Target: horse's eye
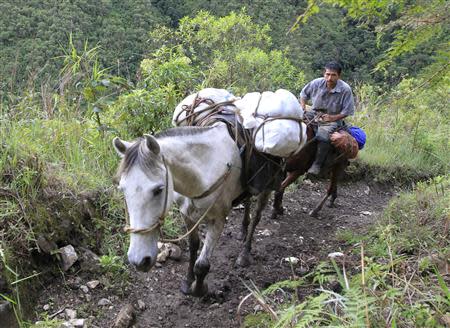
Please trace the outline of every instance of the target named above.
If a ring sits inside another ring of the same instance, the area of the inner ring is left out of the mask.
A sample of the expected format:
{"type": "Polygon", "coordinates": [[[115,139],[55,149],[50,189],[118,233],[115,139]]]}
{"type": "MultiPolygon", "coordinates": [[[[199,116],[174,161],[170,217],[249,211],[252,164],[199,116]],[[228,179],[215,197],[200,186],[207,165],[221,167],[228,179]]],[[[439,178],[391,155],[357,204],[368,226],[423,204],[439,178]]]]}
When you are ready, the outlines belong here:
{"type": "Polygon", "coordinates": [[[159,186],[153,189],[153,196],[158,196],[163,191],[164,187],[163,186],[159,186]]]}

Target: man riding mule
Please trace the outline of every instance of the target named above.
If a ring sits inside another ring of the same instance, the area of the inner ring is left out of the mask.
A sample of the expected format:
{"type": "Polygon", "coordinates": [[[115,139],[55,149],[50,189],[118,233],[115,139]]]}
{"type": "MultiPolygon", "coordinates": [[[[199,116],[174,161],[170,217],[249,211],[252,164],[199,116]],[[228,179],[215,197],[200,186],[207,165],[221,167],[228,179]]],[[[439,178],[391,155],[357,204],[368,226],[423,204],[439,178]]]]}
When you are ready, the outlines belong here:
{"type": "Polygon", "coordinates": [[[305,111],[305,116],[309,122],[317,126],[316,138],[317,142],[317,149],[314,162],[308,170],[308,174],[315,175],[319,174],[330,148],[330,135],[335,131],[344,126],[343,118],[354,114],[354,101],[351,89],[349,85],[340,79],[342,69],[339,63],[335,62],[331,62],[325,65],[324,77],[316,79],[310,82],[302,89],[299,99],[302,108],[306,110],[306,101],[311,100],[312,104],[312,109],[305,111]]]}

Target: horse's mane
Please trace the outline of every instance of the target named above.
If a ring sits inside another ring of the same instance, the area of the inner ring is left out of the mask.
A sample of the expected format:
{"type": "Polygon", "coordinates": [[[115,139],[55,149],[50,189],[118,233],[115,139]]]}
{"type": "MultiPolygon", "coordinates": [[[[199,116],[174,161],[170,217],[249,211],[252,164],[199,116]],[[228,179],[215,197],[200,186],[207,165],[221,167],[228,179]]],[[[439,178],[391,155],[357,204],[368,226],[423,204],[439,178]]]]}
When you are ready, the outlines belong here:
{"type": "MultiPolygon", "coordinates": [[[[156,155],[148,149],[144,138],[140,137],[133,142],[131,146],[127,149],[115,176],[114,181],[119,181],[121,175],[128,173],[131,168],[136,164],[140,166],[144,171],[148,171],[156,173],[156,170],[160,170],[164,168],[156,164],[158,162],[154,160],[156,155]]],[[[155,135],[155,138],[159,138],[183,136],[188,136],[201,134],[213,128],[211,127],[195,127],[190,126],[186,127],[182,127],[170,128],[155,135]]]]}
{"type": "Polygon", "coordinates": [[[177,136],[189,136],[194,135],[201,134],[212,129],[214,127],[209,126],[205,127],[191,126],[182,126],[184,127],[179,127],[171,128],[156,134],[155,137],[156,138],[172,137],[177,136]]]}

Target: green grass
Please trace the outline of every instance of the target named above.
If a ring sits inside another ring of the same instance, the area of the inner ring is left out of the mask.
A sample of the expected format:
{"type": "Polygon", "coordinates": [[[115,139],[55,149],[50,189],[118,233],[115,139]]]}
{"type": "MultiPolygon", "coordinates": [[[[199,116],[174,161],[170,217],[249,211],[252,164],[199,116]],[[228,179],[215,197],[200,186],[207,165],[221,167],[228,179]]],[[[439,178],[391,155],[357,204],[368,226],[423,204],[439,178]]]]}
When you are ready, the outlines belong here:
{"type": "Polygon", "coordinates": [[[413,182],[439,175],[444,175],[448,173],[450,168],[450,140],[448,134],[450,127],[450,116],[448,110],[448,99],[442,98],[448,88],[448,84],[443,83],[427,89],[419,89],[414,92],[410,92],[414,85],[423,83],[420,79],[406,79],[387,94],[378,95],[371,86],[363,85],[355,89],[358,101],[355,115],[348,121],[363,128],[367,135],[367,142],[365,148],[358,154],[362,164],[372,171],[371,175],[380,181],[387,182],[398,180],[405,182],[413,182]]]}
{"type": "MultiPolygon", "coordinates": [[[[79,241],[83,240],[83,245],[95,250],[99,254],[108,254],[113,250],[112,256],[123,256],[127,237],[122,231],[124,212],[123,201],[112,183],[112,178],[119,160],[111,147],[112,136],[107,133],[100,134],[92,124],[76,120],[16,118],[16,120],[5,114],[0,117],[1,144],[0,161],[0,245],[4,251],[3,261],[14,271],[1,272],[9,284],[11,292],[4,295],[13,301],[15,313],[21,326],[25,325],[34,295],[33,284],[38,285],[39,278],[29,265],[33,253],[37,254],[37,237],[43,236],[63,245],[68,244],[75,233],[79,241]],[[92,201],[90,219],[86,219],[86,207],[83,202],[86,197],[92,201]],[[72,228],[68,230],[63,228],[62,221],[70,222],[72,228]],[[25,291],[27,295],[24,305],[20,301],[25,291]]],[[[53,265],[48,265],[44,270],[58,269],[56,258],[53,265]]],[[[44,320],[43,326],[54,321],[44,320]]]]}
{"type": "Polygon", "coordinates": [[[45,120],[19,121],[13,122],[3,119],[0,123],[3,144],[8,148],[10,158],[4,159],[3,163],[8,161],[14,163],[18,153],[34,154],[47,164],[48,175],[54,174],[56,178],[64,181],[69,186],[77,190],[83,189],[92,189],[111,184],[111,179],[118,160],[111,146],[112,135],[101,135],[94,127],[87,123],[82,123],[76,120],[68,121],[56,120],[45,120]]]}

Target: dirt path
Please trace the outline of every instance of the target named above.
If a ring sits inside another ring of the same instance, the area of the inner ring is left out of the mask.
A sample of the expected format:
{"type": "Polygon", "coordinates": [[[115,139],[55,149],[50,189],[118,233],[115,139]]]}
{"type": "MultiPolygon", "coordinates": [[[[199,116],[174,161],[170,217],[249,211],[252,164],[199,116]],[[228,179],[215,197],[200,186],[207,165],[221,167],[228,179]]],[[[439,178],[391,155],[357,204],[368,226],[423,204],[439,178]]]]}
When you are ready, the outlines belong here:
{"type": "MultiPolygon", "coordinates": [[[[84,313],[90,315],[89,327],[111,327],[118,312],[125,303],[137,304],[138,299],[146,304],[146,309],[138,312],[134,327],[156,327],[160,328],[179,327],[239,327],[237,316],[237,308],[240,301],[249,292],[244,283],[253,282],[258,288],[262,289],[277,281],[288,279],[292,274],[292,268],[282,259],[291,256],[299,258],[302,264],[295,269],[297,274],[307,271],[329,253],[341,250],[339,243],[334,237],[338,229],[364,229],[372,223],[395,192],[379,186],[369,186],[364,182],[341,184],[336,208],[324,207],[318,219],[309,217],[308,212],[323,193],[326,187],[325,182],[313,182],[305,181],[300,188],[295,188],[285,195],[285,215],[276,221],[270,219],[270,211],[266,210],[256,232],[252,252],[254,261],[249,268],[236,267],[235,262],[240,250],[240,243],[237,239],[242,215],[242,210],[233,210],[211,262],[211,269],[208,279],[210,289],[214,291],[214,296],[200,299],[182,295],[178,288],[186,272],[188,256],[187,247],[183,247],[183,258],[180,262],[169,261],[147,273],[132,272],[130,278],[131,284],[123,292],[122,296],[112,298],[112,304],[108,307],[98,305],[98,300],[109,295],[104,289],[99,288],[88,301],[80,297],[81,292],[66,288],[61,295],[50,295],[51,287],[41,296],[42,304],[50,297],[58,308],[64,307],[61,303],[68,302],[67,307],[76,308],[84,305],[84,313]]],[[[247,302],[242,315],[254,311],[255,303],[247,302]]],[[[82,279],[97,279],[93,276],[82,279]]]]}

